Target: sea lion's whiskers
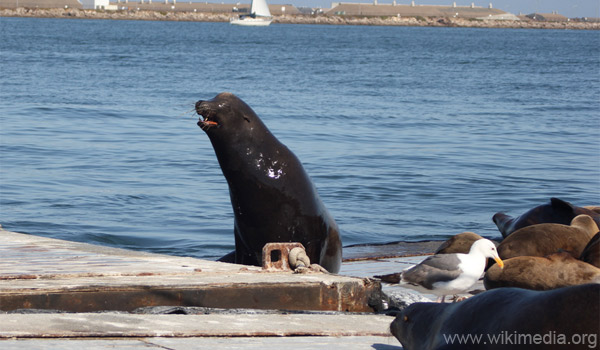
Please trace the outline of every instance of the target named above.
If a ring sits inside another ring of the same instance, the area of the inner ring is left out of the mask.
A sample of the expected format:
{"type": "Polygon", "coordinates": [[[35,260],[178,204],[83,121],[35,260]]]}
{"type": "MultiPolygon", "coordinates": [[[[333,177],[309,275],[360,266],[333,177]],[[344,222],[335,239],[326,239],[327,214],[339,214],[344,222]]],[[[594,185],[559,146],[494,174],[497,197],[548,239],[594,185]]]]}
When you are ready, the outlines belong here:
{"type": "Polygon", "coordinates": [[[192,110],[188,110],[182,113],[177,115],[177,117],[190,117],[188,116],[194,117],[196,114],[197,116],[196,111],[195,109],[190,109],[192,110]]]}

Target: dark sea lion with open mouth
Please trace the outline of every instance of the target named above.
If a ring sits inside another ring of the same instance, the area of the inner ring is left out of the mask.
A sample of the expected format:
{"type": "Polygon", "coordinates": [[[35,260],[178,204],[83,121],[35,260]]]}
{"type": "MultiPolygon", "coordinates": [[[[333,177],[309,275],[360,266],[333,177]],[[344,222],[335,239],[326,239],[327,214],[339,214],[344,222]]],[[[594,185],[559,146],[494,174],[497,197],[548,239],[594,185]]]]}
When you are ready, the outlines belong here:
{"type": "Polygon", "coordinates": [[[208,136],[212,144],[222,171],[228,183],[234,215],[235,252],[227,255],[219,260],[243,264],[261,266],[262,247],[268,242],[299,242],[303,244],[312,263],[317,263],[330,272],[337,273],[340,268],[342,256],[342,247],[338,226],[322,202],[313,184],[298,158],[274,136],[251,108],[243,101],[231,93],[221,93],[211,100],[197,102],[195,107],[198,114],[202,116],[197,124],[208,136]]]}

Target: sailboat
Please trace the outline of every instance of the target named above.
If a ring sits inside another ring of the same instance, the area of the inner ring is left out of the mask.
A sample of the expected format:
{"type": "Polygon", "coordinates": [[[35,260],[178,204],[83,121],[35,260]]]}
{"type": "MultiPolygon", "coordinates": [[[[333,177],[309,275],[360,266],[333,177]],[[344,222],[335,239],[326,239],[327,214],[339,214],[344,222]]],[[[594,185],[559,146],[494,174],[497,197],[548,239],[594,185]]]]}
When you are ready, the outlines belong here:
{"type": "Polygon", "coordinates": [[[268,26],[272,21],[272,17],[267,4],[266,0],[252,0],[251,4],[250,13],[249,15],[240,15],[239,18],[231,18],[230,23],[235,25],[252,26],[268,26]]]}

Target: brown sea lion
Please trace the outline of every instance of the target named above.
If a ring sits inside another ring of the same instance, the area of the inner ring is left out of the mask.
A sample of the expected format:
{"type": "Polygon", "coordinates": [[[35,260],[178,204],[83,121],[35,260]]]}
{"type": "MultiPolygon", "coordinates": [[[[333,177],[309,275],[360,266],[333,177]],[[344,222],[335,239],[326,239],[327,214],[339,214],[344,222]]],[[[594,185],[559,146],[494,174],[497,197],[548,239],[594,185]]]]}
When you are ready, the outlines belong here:
{"type": "Polygon", "coordinates": [[[599,232],[591,239],[583,250],[579,258],[581,260],[597,267],[600,268],[600,232],[599,232]]]}
{"type": "Polygon", "coordinates": [[[525,227],[518,230],[503,240],[498,247],[498,253],[502,259],[507,259],[519,256],[535,256],[542,257],[562,250],[571,252],[575,256],[579,256],[589,241],[598,230],[596,223],[587,215],[579,215],[573,219],[570,226],[559,224],[539,224],[525,227]]]}
{"type": "Polygon", "coordinates": [[[502,288],[484,292],[463,301],[455,303],[414,303],[401,311],[391,325],[390,331],[400,342],[406,350],[455,350],[534,349],[555,350],[596,348],[600,337],[600,284],[587,284],[546,291],[534,291],[516,288],[502,288]],[[540,341],[533,340],[534,335],[539,335],[540,341]]]}
{"type": "Polygon", "coordinates": [[[231,93],[221,93],[211,100],[196,102],[196,112],[203,117],[197,123],[207,134],[212,144],[223,173],[228,183],[234,216],[235,253],[227,255],[221,260],[250,265],[260,265],[263,246],[270,242],[299,242],[303,244],[312,263],[318,263],[330,272],[338,272],[341,264],[342,248],[338,226],[322,202],[313,184],[298,158],[274,136],[250,107],[240,99],[231,93]]]}
{"type": "Polygon", "coordinates": [[[492,218],[504,238],[516,230],[528,226],[543,223],[555,223],[567,225],[571,222],[574,217],[578,215],[585,214],[593,218],[597,225],[600,226],[600,211],[594,210],[598,207],[577,207],[568,202],[555,198],[551,198],[550,203],[544,204],[536,207],[517,217],[512,217],[500,212],[496,213],[492,218]]]}
{"type": "Polygon", "coordinates": [[[504,260],[504,268],[500,270],[499,266],[495,265],[489,268],[484,277],[484,285],[487,289],[491,289],[503,287],[515,287],[536,290],[549,290],[568,286],[600,282],[600,269],[587,263],[574,258],[568,253],[562,252],[549,255],[545,257],[523,256],[516,257],[504,260]]]}
{"type": "Polygon", "coordinates": [[[447,240],[439,246],[435,252],[435,254],[443,254],[460,253],[467,254],[470,249],[472,244],[476,241],[484,238],[479,235],[475,233],[471,232],[464,232],[453,236],[447,240]]]}

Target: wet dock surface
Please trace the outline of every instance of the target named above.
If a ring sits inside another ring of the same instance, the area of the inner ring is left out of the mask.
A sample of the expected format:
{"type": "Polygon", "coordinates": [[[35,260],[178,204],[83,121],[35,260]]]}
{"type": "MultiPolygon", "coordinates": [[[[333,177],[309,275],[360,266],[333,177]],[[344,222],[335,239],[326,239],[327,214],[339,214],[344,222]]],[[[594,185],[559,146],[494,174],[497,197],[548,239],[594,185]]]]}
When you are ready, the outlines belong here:
{"type": "MultiPolygon", "coordinates": [[[[8,313],[0,314],[0,344],[3,349],[23,348],[74,349],[84,346],[89,349],[113,346],[130,349],[167,348],[171,349],[220,348],[228,349],[277,348],[293,346],[298,349],[313,349],[337,347],[352,349],[400,349],[400,344],[388,333],[392,317],[374,314],[368,303],[369,297],[381,289],[379,282],[365,278],[378,274],[396,272],[420,261],[424,256],[393,258],[398,253],[413,255],[414,250],[428,250],[432,244],[427,243],[408,252],[390,246],[383,248],[361,247],[349,249],[339,275],[318,273],[296,274],[289,271],[265,271],[260,267],[235,265],[192,258],[167,256],[39,237],[0,230],[0,310],[8,313]],[[233,313],[209,311],[191,315],[165,314],[137,314],[130,311],[151,306],[197,307],[233,309],[289,310],[291,311],[233,313]],[[52,313],[36,311],[29,313],[31,309],[60,310],[52,313]],[[302,313],[292,310],[326,310],[302,313]],[[379,251],[380,257],[374,257],[374,249],[379,251]]],[[[394,291],[400,287],[385,286],[383,290],[394,291]]]]}

